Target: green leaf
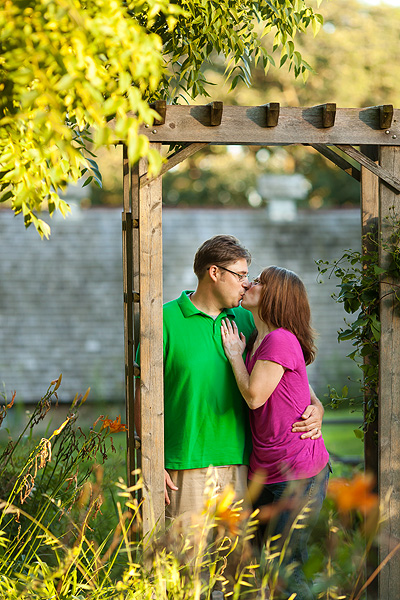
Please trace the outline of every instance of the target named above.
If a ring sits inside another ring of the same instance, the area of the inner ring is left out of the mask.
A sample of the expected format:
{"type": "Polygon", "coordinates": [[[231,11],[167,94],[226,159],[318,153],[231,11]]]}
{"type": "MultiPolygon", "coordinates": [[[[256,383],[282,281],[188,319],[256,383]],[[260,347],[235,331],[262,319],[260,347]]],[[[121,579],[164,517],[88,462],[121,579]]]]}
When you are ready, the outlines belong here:
{"type": "Polygon", "coordinates": [[[85,187],[91,183],[93,179],[93,176],[89,176],[85,181],[82,186],[83,187],[85,187]]]}
{"type": "Polygon", "coordinates": [[[375,275],[379,275],[385,273],[386,271],[386,269],[382,267],[376,266],[374,266],[374,271],[375,275]]]}

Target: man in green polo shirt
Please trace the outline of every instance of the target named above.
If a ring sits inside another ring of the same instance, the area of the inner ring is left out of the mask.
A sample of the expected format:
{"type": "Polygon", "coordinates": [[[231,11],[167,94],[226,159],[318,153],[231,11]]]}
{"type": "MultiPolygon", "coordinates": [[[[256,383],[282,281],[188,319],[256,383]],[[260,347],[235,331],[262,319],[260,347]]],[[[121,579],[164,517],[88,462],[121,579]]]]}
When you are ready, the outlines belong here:
{"type": "MultiPolygon", "coordinates": [[[[226,317],[236,322],[239,330],[248,338],[255,327],[251,314],[240,306],[241,299],[249,286],[248,267],[251,261],[250,253],[231,235],[218,235],[203,243],[196,253],[193,266],[198,282],[196,291],[183,291],[179,298],[165,304],[163,313],[165,437],[165,484],[166,514],[171,517],[199,511],[203,508],[203,496],[209,465],[215,467],[218,486],[222,489],[229,483],[235,488],[238,497],[243,497],[246,487],[248,461],[251,449],[251,438],[246,404],[239,393],[231,367],[224,352],[221,339],[221,320],[226,317]]],[[[312,403],[303,416],[304,422],[294,424],[293,431],[306,431],[302,436],[319,437],[323,411],[322,405],[311,390],[312,403]]]]}

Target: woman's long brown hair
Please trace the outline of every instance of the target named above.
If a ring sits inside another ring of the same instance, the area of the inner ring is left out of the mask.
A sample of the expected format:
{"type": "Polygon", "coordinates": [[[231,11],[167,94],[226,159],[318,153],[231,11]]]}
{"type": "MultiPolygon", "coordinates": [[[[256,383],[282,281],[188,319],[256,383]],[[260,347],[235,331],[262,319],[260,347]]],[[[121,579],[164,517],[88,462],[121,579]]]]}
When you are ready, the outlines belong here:
{"type": "Polygon", "coordinates": [[[260,281],[263,285],[259,308],[259,316],[262,321],[275,327],[281,327],[291,332],[297,337],[302,349],[306,365],[313,362],[316,352],[314,341],[315,334],[311,326],[311,313],[307,294],[304,284],[294,272],[281,267],[271,266],[263,270],[260,276],[260,281]]]}

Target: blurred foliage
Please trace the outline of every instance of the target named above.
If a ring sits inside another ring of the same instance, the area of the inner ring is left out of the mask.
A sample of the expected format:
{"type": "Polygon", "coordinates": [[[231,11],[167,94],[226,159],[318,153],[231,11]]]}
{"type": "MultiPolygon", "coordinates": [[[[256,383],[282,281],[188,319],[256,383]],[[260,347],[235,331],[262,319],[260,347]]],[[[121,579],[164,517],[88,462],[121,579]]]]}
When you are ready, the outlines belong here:
{"type": "Polygon", "coordinates": [[[232,89],[240,80],[250,85],[251,63],[260,64],[265,73],[274,62],[271,53],[280,47],[295,75],[306,75],[310,68],[294,46],[293,39],[297,31],[304,31],[310,26],[316,35],[323,19],[301,0],[244,1],[239,4],[233,0],[212,1],[184,0],[174,3],[164,0],[105,1],[101,0],[5,0],[0,9],[0,202],[9,201],[15,214],[22,213],[27,227],[33,223],[41,236],[49,237],[50,227],[36,215],[44,207],[51,214],[58,209],[64,216],[69,210],[68,204],[58,196],[68,183],[76,183],[82,175],[101,184],[100,172],[87,147],[93,137],[96,146],[109,145],[119,140],[127,144],[130,163],[148,155],[151,172],[160,168],[160,154],[150,149],[147,137],[138,135],[138,127],[142,122],[151,124],[156,113],[149,108],[147,101],[161,97],[177,103],[180,96],[193,98],[200,94],[206,95],[207,80],[202,68],[212,53],[218,53],[224,66],[224,77],[231,81],[232,89]],[[261,45],[261,37],[270,34],[268,49],[261,45]],[[113,129],[108,127],[108,120],[115,118],[113,129]]]}
{"type": "MultiPolygon", "coordinates": [[[[259,207],[266,204],[258,188],[258,177],[265,173],[289,174],[300,173],[310,182],[310,190],[306,198],[298,202],[299,207],[316,209],[334,206],[352,206],[359,202],[359,183],[311,148],[295,147],[275,147],[261,148],[257,146],[210,146],[198,152],[163,176],[163,205],[168,206],[226,206],[259,207]]],[[[82,203],[82,208],[87,208],[93,205],[104,205],[121,206],[122,198],[122,152],[121,148],[103,149],[98,152],[98,160],[103,178],[103,189],[92,186],[90,194],[82,203]]]]}
{"type": "MultiPolygon", "coordinates": [[[[215,85],[211,94],[213,100],[220,100],[243,105],[256,105],[271,102],[281,102],[283,106],[310,106],[327,102],[336,102],[338,107],[360,107],[391,103],[396,106],[400,106],[400,91],[397,84],[400,73],[400,64],[390,58],[397,55],[400,35],[400,7],[395,7],[380,3],[374,6],[355,0],[336,0],[323,4],[324,23],[315,40],[309,36],[300,35],[296,39],[297,49],[305,56],[314,69],[305,84],[301,78],[295,79],[288,74],[285,69],[269,70],[266,76],[260,68],[254,69],[251,89],[239,82],[234,96],[228,95],[228,86],[224,86],[223,67],[217,60],[208,66],[207,76],[215,85]]],[[[275,62],[279,61],[280,54],[278,50],[273,55],[275,62]]],[[[267,47],[270,41],[267,35],[263,42],[267,47]]]]}

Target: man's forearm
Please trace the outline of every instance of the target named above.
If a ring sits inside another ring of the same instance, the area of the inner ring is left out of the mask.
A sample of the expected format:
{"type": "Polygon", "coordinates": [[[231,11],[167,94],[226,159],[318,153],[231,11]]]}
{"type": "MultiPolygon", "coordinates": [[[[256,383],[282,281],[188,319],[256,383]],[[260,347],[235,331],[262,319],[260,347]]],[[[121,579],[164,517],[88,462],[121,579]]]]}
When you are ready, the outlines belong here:
{"type": "Polygon", "coordinates": [[[311,386],[312,385],[309,385],[310,395],[310,400],[311,404],[318,407],[322,410],[322,414],[324,414],[324,408],[322,404],[316,395],[314,391],[311,386]]]}

